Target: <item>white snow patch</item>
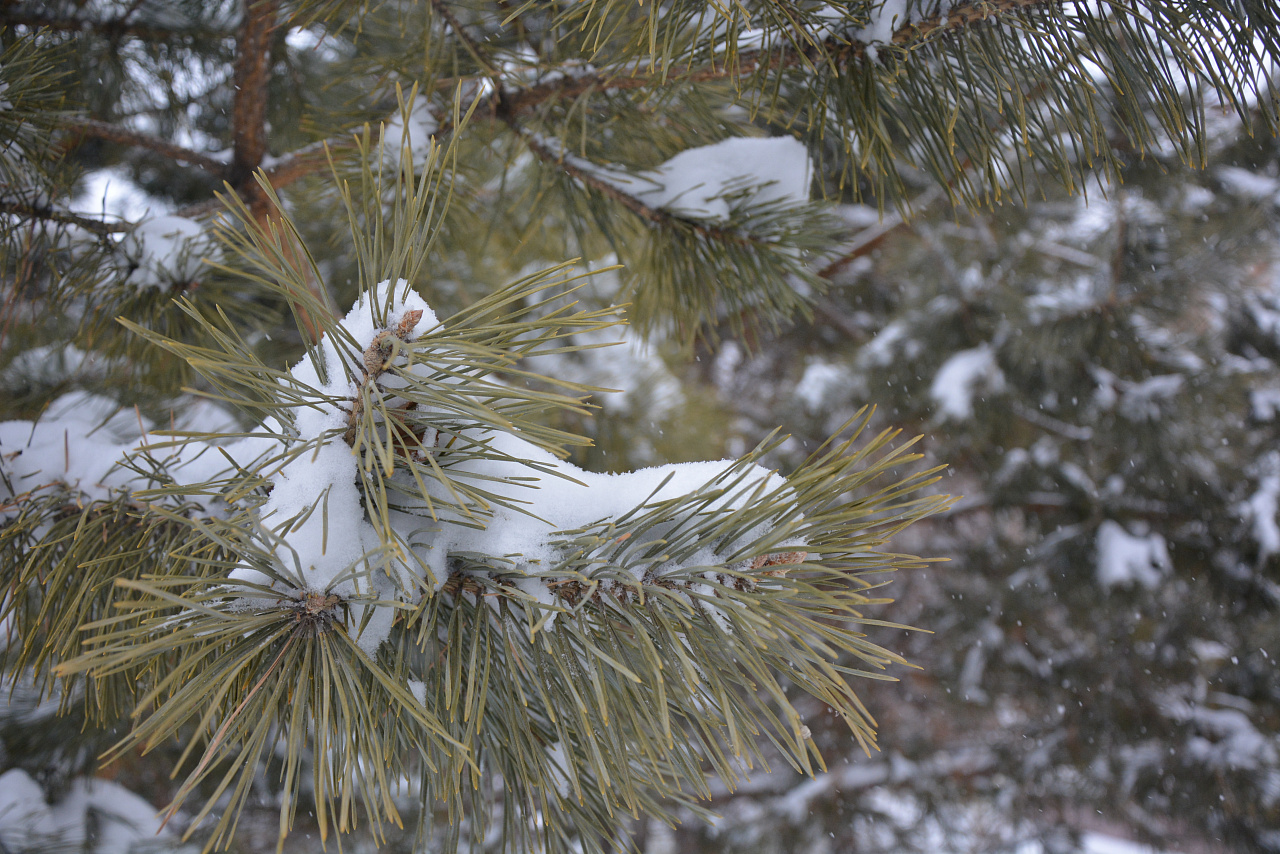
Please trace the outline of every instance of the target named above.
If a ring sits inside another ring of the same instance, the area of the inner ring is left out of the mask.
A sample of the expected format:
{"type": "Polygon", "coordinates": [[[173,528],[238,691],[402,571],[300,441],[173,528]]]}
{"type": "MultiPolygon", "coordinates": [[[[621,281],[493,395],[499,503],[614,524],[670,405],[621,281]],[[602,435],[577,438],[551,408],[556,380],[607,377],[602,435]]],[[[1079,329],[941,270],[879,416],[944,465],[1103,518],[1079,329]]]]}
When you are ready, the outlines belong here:
{"type": "Polygon", "coordinates": [[[1096,544],[1097,552],[1096,576],[1099,584],[1107,590],[1116,587],[1131,587],[1136,585],[1150,589],[1157,587],[1172,568],[1165,541],[1160,534],[1132,535],[1116,521],[1106,520],[1099,525],[1096,544]]]}
{"type": "Polygon", "coordinates": [[[895,32],[905,25],[937,15],[946,14],[958,0],[936,0],[929,2],[922,0],[910,4],[907,0],[883,0],[879,4],[872,7],[870,19],[864,27],[852,33],[853,38],[865,44],[866,55],[874,63],[878,58],[877,45],[887,45],[892,43],[895,32]]]}
{"type": "Polygon", "coordinates": [[[1228,166],[1220,166],[1214,173],[1227,192],[1247,201],[1266,201],[1275,202],[1280,194],[1280,181],[1276,178],[1238,167],[1228,166]]]}
{"type": "Polygon", "coordinates": [[[1258,547],[1258,562],[1262,563],[1271,556],[1280,553],[1280,527],[1277,523],[1277,512],[1280,507],[1280,453],[1270,452],[1261,462],[1263,473],[1258,482],[1258,487],[1252,496],[1241,504],[1240,510],[1243,520],[1251,524],[1251,532],[1258,547]]]}
{"type": "Polygon", "coordinates": [[[901,320],[895,320],[886,325],[873,339],[861,348],[856,358],[857,365],[862,368],[883,368],[892,365],[899,355],[906,359],[913,359],[922,352],[923,346],[917,339],[909,338],[909,326],[901,320]]]}
{"type": "Polygon", "coordinates": [[[9,850],[28,850],[34,848],[73,848],[99,854],[124,854],[140,850],[149,840],[158,843],[171,838],[163,831],[154,806],[115,782],[99,779],[76,779],[60,801],[52,806],[46,804],[43,789],[22,769],[12,769],[0,776],[0,842],[9,850]]]}
{"type": "Polygon", "coordinates": [[[1262,388],[1250,390],[1250,407],[1253,418],[1259,421],[1272,421],[1280,411],[1280,388],[1262,388]]]}
{"type": "Polygon", "coordinates": [[[930,396],[937,403],[938,413],[944,419],[965,420],[972,416],[975,396],[985,393],[997,394],[1005,388],[1005,378],[996,360],[994,348],[988,343],[974,348],[958,352],[949,357],[938,370],[930,389],[930,396]]]}
{"type": "Polygon", "coordinates": [[[1118,411],[1125,417],[1131,420],[1157,420],[1161,417],[1160,402],[1174,397],[1182,388],[1186,378],[1180,374],[1158,375],[1139,382],[1131,382],[1123,384],[1123,393],[1120,399],[1118,411]]]}
{"type": "Polygon", "coordinates": [[[423,161],[430,153],[434,135],[438,129],[438,121],[428,100],[419,94],[387,120],[384,133],[384,155],[391,164],[398,164],[401,157],[407,152],[412,161],[416,163],[423,161]]]}
{"type": "Polygon", "coordinates": [[[130,179],[122,169],[108,168],[88,172],[83,177],[80,191],[73,201],[73,207],[82,211],[94,211],[108,217],[129,221],[139,221],[149,215],[170,213],[171,206],[162,199],[149,195],[130,179]]]}
{"type": "Polygon", "coordinates": [[[796,385],[794,393],[809,412],[816,412],[820,410],[827,399],[846,377],[846,372],[836,365],[821,359],[814,359],[807,366],[800,380],[796,385]]]}
{"type": "Polygon", "coordinates": [[[189,283],[196,278],[202,266],[202,254],[209,251],[211,244],[203,227],[195,221],[175,216],[162,216],[144,220],[123,238],[119,248],[134,268],[126,279],[140,289],[151,288],[165,288],[189,283]]]}
{"type": "Polygon", "coordinates": [[[547,748],[548,767],[549,775],[558,794],[563,798],[567,798],[571,790],[570,772],[572,762],[562,740],[547,748]]]}
{"type": "Polygon", "coordinates": [[[802,142],[790,137],[769,138],[732,138],[711,145],[685,150],[671,158],[654,170],[642,173],[640,178],[655,185],[636,194],[644,203],[683,215],[717,221],[728,220],[732,206],[730,196],[741,190],[754,189],[749,198],[752,204],[779,202],[793,207],[809,202],[811,168],[807,151],[802,142]]]}

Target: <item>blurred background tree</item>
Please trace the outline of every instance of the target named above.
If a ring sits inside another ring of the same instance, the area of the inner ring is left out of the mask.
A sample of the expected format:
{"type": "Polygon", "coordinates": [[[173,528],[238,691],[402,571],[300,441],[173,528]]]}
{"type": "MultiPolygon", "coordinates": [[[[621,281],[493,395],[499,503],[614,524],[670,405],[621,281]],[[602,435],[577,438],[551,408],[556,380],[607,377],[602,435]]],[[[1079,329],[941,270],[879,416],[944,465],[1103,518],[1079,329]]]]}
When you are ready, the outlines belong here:
{"type": "MultiPolygon", "coordinates": [[[[594,472],[748,453],[781,424],[792,435],[760,459],[791,472],[867,403],[879,406],[871,425],[916,432],[961,502],[899,534],[894,549],[954,558],[898,578],[895,604],[874,616],[933,630],[932,635],[874,629],[873,639],[922,667],[860,691],[880,725],[882,752],[867,758],[823,699],[788,695],[831,773],[809,780],[776,739],[761,750],[776,770],[611,816],[569,817],[564,838],[511,831],[501,808],[478,828],[449,813],[421,833],[482,848],[577,844],[580,825],[618,829],[584,844],[673,851],[1081,850],[1098,832],[1184,850],[1280,850],[1280,678],[1277,673],[1280,356],[1280,161],[1275,140],[1280,19],[1262,0],[585,3],[103,2],[0,3],[0,170],[6,300],[0,311],[0,418],[70,420],[120,435],[128,419],[203,431],[251,428],[186,391],[225,393],[197,363],[209,353],[154,344],[220,348],[219,330],[237,329],[244,352],[273,369],[296,362],[345,312],[388,256],[412,259],[410,281],[442,319],[468,312],[511,282],[571,259],[596,275],[575,295],[588,312],[626,303],[630,328],[582,319],[525,367],[579,386],[623,389],[597,398],[597,412],[560,404],[523,416],[572,446],[573,461],[594,472]]],[[[48,704],[51,668],[80,653],[74,630],[107,611],[66,615],[56,651],[11,643],[1,798],[15,816],[46,800],[68,816],[65,843],[103,851],[147,844],[148,811],[123,792],[81,779],[124,730],[83,728],[114,707],[105,687],[48,704]]],[[[115,538],[138,526],[93,516],[107,552],[40,564],[62,542],[85,541],[84,515],[21,515],[8,505],[4,543],[10,626],[50,626],[60,588],[38,601],[26,587],[144,552],[186,554],[181,533],[152,529],[126,549],[115,538]]],[[[236,847],[275,845],[277,815],[296,809],[290,845],[306,851],[311,792],[281,794],[281,755],[248,776],[236,847]]],[[[175,796],[173,744],[145,757],[128,751],[109,767],[115,781],[159,807],[175,796]]],[[[7,830],[0,814],[0,841],[13,850],[50,842],[7,830]]],[[[386,845],[428,845],[414,823],[386,845]]],[[[500,783],[475,796],[501,802],[500,783]]],[[[533,400],[553,393],[530,379],[533,400]]]]}

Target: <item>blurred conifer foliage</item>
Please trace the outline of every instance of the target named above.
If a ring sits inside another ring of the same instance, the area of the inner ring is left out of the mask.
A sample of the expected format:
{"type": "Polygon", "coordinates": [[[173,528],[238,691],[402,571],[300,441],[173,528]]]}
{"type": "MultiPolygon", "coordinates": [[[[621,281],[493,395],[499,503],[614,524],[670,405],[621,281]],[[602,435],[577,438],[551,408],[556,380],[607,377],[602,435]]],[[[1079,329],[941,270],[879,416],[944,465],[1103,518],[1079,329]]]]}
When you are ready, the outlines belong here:
{"type": "Polygon", "coordinates": [[[1263,0],[852,0],[848,2],[477,2],[7,0],[0,3],[0,580],[4,626],[0,846],[12,850],[314,849],[315,841],[421,850],[606,851],[690,845],[820,850],[1067,845],[1093,815],[1153,838],[1280,849],[1276,638],[1280,285],[1275,265],[1280,17],[1263,0]],[[891,609],[880,589],[891,570],[909,568],[908,598],[891,609]],[[936,494],[937,462],[950,464],[962,503],[936,494]],[[876,714],[894,736],[889,760],[876,753],[876,714]],[[946,570],[889,549],[958,557],[946,570]],[[928,431],[926,460],[898,435],[928,431]],[[902,622],[941,633],[901,636],[902,622]]]}

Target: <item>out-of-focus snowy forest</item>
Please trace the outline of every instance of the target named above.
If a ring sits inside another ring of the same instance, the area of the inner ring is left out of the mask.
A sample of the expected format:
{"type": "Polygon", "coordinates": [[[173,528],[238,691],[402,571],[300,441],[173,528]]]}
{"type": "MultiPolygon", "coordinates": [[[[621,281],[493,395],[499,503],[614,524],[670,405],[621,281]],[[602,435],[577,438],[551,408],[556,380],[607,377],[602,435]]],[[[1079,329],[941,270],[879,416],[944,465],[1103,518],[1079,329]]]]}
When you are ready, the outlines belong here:
{"type": "MultiPolygon", "coordinates": [[[[999,130],[1004,159],[950,158],[955,171],[941,182],[918,149],[887,188],[845,162],[859,156],[819,133],[787,81],[747,104],[723,80],[671,90],[586,87],[528,119],[474,120],[449,169],[455,195],[425,281],[441,317],[465,308],[487,289],[575,256],[596,273],[578,295],[588,305],[633,304],[635,325],[580,333],[574,343],[606,346],[530,358],[527,369],[600,389],[593,413],[561,412],[555,425],[590,437],[570,459],[597,472],[745,455],[780,427],[788,436],[764,462],[788,473],[869,405],[872,428],[900,428],[944,475],[932,489],[962,498],[897,535],[892,551],[947,559],[892,574],[871,617],[924,630],[870,627],[870,638],[912,662],[888,670],[898,681],[859,680],[858,693],[879,726],[879,751],[866,755],[831,709],[810,696],[792,698],[828,770],[808,778],[780,761],[712,791],[710,823],[687,811],[675,828],[646,815],[616,817],[642,851],[836,854],[1280,851],[1280,143],[1268,128],[1276,57],[1270,41],[1254,65],[1228,74],[1251,82],[1234,105],[1190,74],[1167,82],[1184,95],[1195,157],[1153,112],[1093,116],[1089,144],[1041,143],[1067,164],[1071,185],[1019,172],[1043,150],[999,130]],[[683,273],[784,282],[743,294],[711,280],[712,302],[695,304],[648,234],[676,217],[698,224],[685,249],[719,229],[762,228],[784,249],[746,266],[701,257],[683,273]],[[765,149],[723,140],[753,133],[765,149]]],[[[386,118],[400,154],[457,128],[468,105],[507,81],[512,107],[600,70],[554,38],[556,3],[390,3],[340,16],[340,3],[304,3],[270,33],[263,67],[245,69],[242,3],[66,2],[0,2],[0,107],[5,299],[0,311],[0,420],[61,418],[107,448],[145,415],[153,425],[200,378],[112,333],[118,313],[169,336],[189,329],[171,305],[175,293],[216,303],[276,367],[298,360],[308,330],[288,320],[288,304],[200,261],[219,257],[205,229],[223,179],[244,195],[258,166],[279,188],[336,304],[346,310],[361,273],[333,223],[341,205],[317,141],[386,118]],[[243,140],[238,88],[256,72],[266,93],[264,140],[243,140]],[[92,310],[59,309],[60,281],[89,276],[102,284],[92,310]],[[42,69],[19,105],[45,118],[4,125],[11,83],[28,65],[42,69]],[[84,270],[76,247],[90,244],[115,267],[84,270]],[[22,158],[38,150],[53,171],[36,175],[22,158]],[[33,220],[63,228],[55,239],[34,236],[33,220]]],[[[0,847],[4,850],[172,850],[180,843],[152,817],[174,794],[167,767],[131,752],[95,780],[95,755],[120,736],[83,738],[84,718],[19,677],[0,712],[0,847]]],[[[878,85],[918,85],[888,56],[907,4],[776,4],[809,15],[795,26],[869,45],[855,60],[878,85]]],[[[718,28],[696,25],[682,56],[760,50],[780,25],[751,2],[718,28]]],[[[236,850],[272,847],[279,804],[266,769],[248,801],[236,850]]],[[[1077,130],[1051,81],[1017,102],[1043,137],[1077,130]]],[[[214,402],[190,402],[179,430],[240,429],[214,402]]],[[[1099,92],[1118,83],[1102,54],[1086,55],[1099,92]]],[[[1280,31],[1268,3],[1240,3],[1240,11],[1280,31]]],[[[286,850],[315,850],[302,814],[286,850]]],[[[969,37],[975,46],[1009,23],[996,20],[969,37]]],[[[419,850],[410,831],[384,850],[419,850]]],[[[336,176],[359,182],[336,150],[336,176]]]]}

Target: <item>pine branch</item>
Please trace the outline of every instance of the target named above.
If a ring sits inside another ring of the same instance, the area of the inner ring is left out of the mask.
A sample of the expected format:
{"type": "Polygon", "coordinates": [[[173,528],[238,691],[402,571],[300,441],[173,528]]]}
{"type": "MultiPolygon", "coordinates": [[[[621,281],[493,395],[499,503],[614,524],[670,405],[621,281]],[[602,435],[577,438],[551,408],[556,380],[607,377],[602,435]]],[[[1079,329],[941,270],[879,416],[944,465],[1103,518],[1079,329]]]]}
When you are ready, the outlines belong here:
{"type": "Polygon", "coordinates": [[[0,201],[0,214],[9,214],[29,219],[35,219],[78,226],[97,235],[102,236],[128,231],[132,226],[128,223],[109,223],[94,219],[67,211],[58,210],[48,205],[36,205],[18,202],[0,201]]]}
{"type": "MultiPolygon", "coordinates": [[[[575,98],[596,90],[624,91],[678,82],[699,83],[737,79],[761,70],[812,66],[826,59],[833,67],[838,68],[866,54],[867,43],[832,37],[824,42],[799,49],[792,43],[782,47],[757,47],[739,50],[733,63],[690,64],[673,68],[654,68],[648,73],[640,73],[636,62],[583,74],[580,67],[551,82],[534,85],[503,96],[511,112],[522,113],[549,101],[575,98]]],[[[952,32],[1020,10],[1036,7],[1058,5],[1059,0],[971,0],[954,7],[948,15],[936,16],[898,28],[891,39],[894,45],[910,48],[940,33],[952,32]]]]}
{"type": "Polygon", "coordinates": [[[431,0],[432,7],[444,20],[461,42],[467,52],[488,77],[497,83],[499,79],[499,74],[490,61],[482,52],[479,46],[467,33],[454,14],[445,0],[431,0]]]}
{"type": "MultiPolygon", "coordinates": [[[[553,81],[523,86],[504,83],[492,101],[493,111],[477,115],[506,123],[549,102],[573,99],[597,91],[625,91],[684,83],[700,83],[738,79],[760,70],[805,67],[825,57],[834,68],[864,56],[867,44],[834,38],[801,50],[793,46],[740,50],[734,63],[688,65],[642,72],[634,61],[585,73],[579,64],[557,69],[562,74],[553,81]]],[[[1059,0],[974,0],[953,8],[947,16],[936,16],[898,28],[892,43],[909,48],[941,33],[953,32],[1018,10],[1058,4],[1059,0]]],[[[323,168],[326,161],[318,154],[324,144],[335,150],[351,148],[349,133],[321,143],[313,144],[281,158],[268,172],[273,187],[280,189],[323,168]]],[[[482,67],[488,67],[476,47],[441,0],[432,1],[482,67]]],[[[440,81],[440,88],[455,88],[463,80],[453,79],[440,81]]],[[[618,200],[638,214],[654,221],[649,214],[619,198],[618,200]]],[[[433,106],[433,112],[443,128],[449,118],[433,106]]],[[[611,196],[609,189],[597,188],[611,196]]]]}
{"type": "Polygon", "coordinates": [[[133,20],[131,14],[95,19],[87,17],[64,17],[31,10],[22,6],[0,7],[0,26],[82,34],[94,34],[103,36],[110,40],[128,37],[149,41],[167,42],[176,39],[189,39],[232,36],[231,32],[222,33],[201,27],[169,27],[133,20]]]}
{"type": "Polygon", "coordinates": [[[582,184],[601,193],[651,223],[663,227],[683,226],[703,238],[747,247],[757,242],[749,233],[738,230],[728,230],[709,225],[701,220],[677,215],[663,209],[652,207],[614,184],[602,179],[591,166],[576,156],[562,150],[523,127],[513,118],[507,117],[507,124],[542,161],[560,169],[582,184]]]}
{"type": "Polygon", "coordinates": [[[63,121],[62,126],[74,135],[92,137],[128,146],[146,149],[174,161],[194,165],[217,177],[225,176],[229,165],[209,155],[179,146],[164,139],[99,120],[73,117],[63,121]]]}

